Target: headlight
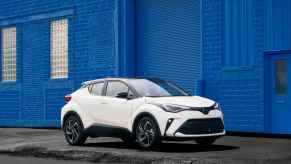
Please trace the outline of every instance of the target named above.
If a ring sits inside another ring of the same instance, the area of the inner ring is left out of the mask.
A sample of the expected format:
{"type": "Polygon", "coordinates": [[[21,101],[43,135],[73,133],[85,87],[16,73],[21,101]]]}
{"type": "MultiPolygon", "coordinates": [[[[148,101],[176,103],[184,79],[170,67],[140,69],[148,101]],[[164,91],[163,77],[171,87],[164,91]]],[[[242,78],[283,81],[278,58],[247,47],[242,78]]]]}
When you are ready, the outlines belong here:
{"type": "Polygon", "coordinates": [[[192,108],[190,107],[179,105],[171,104],[168,104],[164,105],[157,105],[167,112],[176,113],[187,110],[189,110],[192,108]]]}
{"type": "Polygon", "coordinates": [[[216,103],[214,107],[215,110],[217,110],[221,111],[221,108],[219,103],[216,103]]]}

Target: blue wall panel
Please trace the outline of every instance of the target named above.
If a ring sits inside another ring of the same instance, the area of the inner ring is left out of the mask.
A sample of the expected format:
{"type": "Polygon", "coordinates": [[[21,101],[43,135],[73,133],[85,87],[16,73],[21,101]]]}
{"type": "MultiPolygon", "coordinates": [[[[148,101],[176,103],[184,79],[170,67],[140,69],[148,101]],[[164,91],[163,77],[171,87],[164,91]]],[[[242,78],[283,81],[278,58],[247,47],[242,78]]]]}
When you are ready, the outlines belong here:
{"type": "Polygon", "coordinates": [[[118,46],[118,38],[116,32],[118,32],[118,20],[116,22],[118,5],[115,0],[91,0],[83,1],[79,0],[73,1],[46,1],[32,0],[22,1],[14,0],[8,1],[0,0],[0,29],[9,26],[17,26],[17,82],[7,83],[0,82],[0,126],[37,127],[59,127],[60,115],[60,109],[64,104],[63,97],[79,87],[83,81],[96,78],[111,76],[117,76],[117,71],[118,60],[117,56],[118,46]],[[50,80],[50,21],[65,18],[66,18],[69,20],[69,75],[68,79],[50,80]]]}
{"type": "Polygon", "coordinates": [[[189,92],[194,93],[195,87],[195,80],[200,80],[201,76],[200,35],[201,35],[200,28],[200,0],[174,0],[170,1],[164,0],[136,0],[136,49],[137,60],[136,69],[137,69],[136,76],[150,76],[159,77],[173,81],[181,85],[189,91],[189,92]]]}
{"type": "Polygon", "coordinates": [[[45,20],[46,21],[39,21],[24,23],[22,27],[23,36],[22,45],[22,59],[23,57],[22,66],[23,71],[22,76],[22,101],[21,118],[25,120],[38,120],[43,118],[44,111],[43,106],[44,103],[43,98],[44,94],[42,86],[42,82],[49,78],[49,74],[48,70],[49,64],[49,31],[49,22],[45,20]]]}
{"type": "Polygon", "coordinates": [[[290,15],[291,7],[291,1],[289,0],[278,1],[274,0],[266,0],[266,6],[267,10],[266,15],[266,28],[265,32],[266,38],[266,42],[265,49],[268,50],[286,50],[291,49],[291,13],[290,15]]]}
{"type": "Polygon", "coordinates": [[[256,10],[254,6],[256,2],[252,0],[241,0],[237,1],[231,0],[226,0],[225,3],[225,13],[224,11],[225,17],[224,25],[225,27],[225,50],[223,66],[228,67],[235,67],[242,66],[246,67],[251,66],[255,63],[253,63],[255,57],[254,53],[255,39],[254,34],[255,30],[253,20],[256,10]]]}
{"type": "Polygon", "coordinates": [[[202,5],[203,11],[203,33],[202,37],[203,41],[203,79],[205,82],[205,96],[213,98],[221,103],[225,116],[226,129],[234,131],[264,132],[265,128],[264,103],[263,56],[265,37],[264,39],[265,0],[253,1],[227,1],[205,0],[202,5]]]}

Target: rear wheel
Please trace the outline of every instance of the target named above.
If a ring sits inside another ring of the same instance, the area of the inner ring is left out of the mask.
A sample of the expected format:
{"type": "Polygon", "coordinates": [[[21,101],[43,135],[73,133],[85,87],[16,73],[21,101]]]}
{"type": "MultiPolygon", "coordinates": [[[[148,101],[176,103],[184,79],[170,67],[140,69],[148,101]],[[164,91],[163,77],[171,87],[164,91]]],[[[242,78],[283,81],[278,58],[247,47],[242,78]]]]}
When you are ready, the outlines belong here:
{"type": "Polygon", "coordinates": [[[161,138],[158,125],[156,123],[154,119],[150,117],[142,117],[137,123],[134,130],[135,134],[136,141],[139,147],[143,148],[144,149],[149,149],[158,146],[161,142],[161,138]]]}
{"type": "Polygon", "coordinates": [[[83,125],[81,121],[78,116],[73,115],[72,116],[68,116],[70,117],[66,119],[64,123],[64,130],[66,141],[71,145],[83,145],[85,142],[87,138],[88,137],[84,134],[84,130],[83,125]]]}
{"type": "Polygon", "coordinates": [[[199,138],[201,139],[197,139],[195,140],[197,144],[204,146],[209,146],[213,144],[216,140],[216,138],[199,138]]]}

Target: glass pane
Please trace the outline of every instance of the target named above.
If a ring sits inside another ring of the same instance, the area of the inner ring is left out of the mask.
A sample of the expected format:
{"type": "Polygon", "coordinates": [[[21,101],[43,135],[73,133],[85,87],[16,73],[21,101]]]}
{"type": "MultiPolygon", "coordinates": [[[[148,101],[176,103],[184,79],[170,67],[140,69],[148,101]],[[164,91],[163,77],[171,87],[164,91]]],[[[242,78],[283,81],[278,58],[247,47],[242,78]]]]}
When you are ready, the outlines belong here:
{"type": "Polygon", "coordinates": [[[51,22],[51,71],[51,77],[52,79],[63,78],[67,78],[68,76],[68,23],[67,19],[61,19],[63,20],[59,20],[51,22]]]}
{"type": "Polygon", "coordinates": [[[287,62],[284,60],[279,60],[275,62],[276,74],[276,93],[279,95],[285,95],[287,92],[287,62]]]}
{"type": "Polygon", "coordinates": [[[2,71],[2,81],[15,81],[16,79],[16,28],[14,27],[10,27],[12,28],[8,28],[2,29],[2,71]]]}
{"type": "Polygon", "coordinates": [[[107,88],[106,96],[113,97],[118,97],[120,93],[121,94],[124,93],[128,93],[129,88],[124,84],[120,82],[109,82],[107,88]]]}
{"type": "Polygon", "coordinates": [[[102,95],[102,92],[104,83],[96,83],[98,84],[94,84],[92,88],[91,94],[95,95],[99,95],[97,96],[102,95]]]}

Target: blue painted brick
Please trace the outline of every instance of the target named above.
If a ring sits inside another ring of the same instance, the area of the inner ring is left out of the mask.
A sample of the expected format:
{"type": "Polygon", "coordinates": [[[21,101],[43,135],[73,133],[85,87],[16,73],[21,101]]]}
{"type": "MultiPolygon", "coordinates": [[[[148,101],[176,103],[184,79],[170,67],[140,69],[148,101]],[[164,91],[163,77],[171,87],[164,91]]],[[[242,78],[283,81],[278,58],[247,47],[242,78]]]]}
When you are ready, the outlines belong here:
{"type": "Polygon", "coordinates": [[[9,26],[17,26],[17,79],[16,83],[0,83],[0,126],[39,127],[49,127],[54,126],[59,127],[60,115],[60,109],[64,104],[63,97],[79,87],[82,81],[109,76],[117,76],[116,49],[117,43],[114,28],[114,24],[116,5],[115,0],[86,0],[88,1],[76,0],[61,1],[55,0],[50,1],[40,0],[27,0],[23,1],[15,0],[8,1],[0,0],[0,29],[9,26]],[[61,80],[50,80],[50,21],[67,17],[69,21],[69,78],[61,80]]]}

